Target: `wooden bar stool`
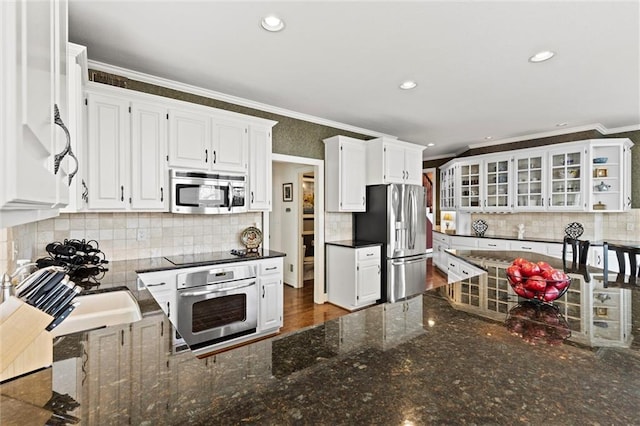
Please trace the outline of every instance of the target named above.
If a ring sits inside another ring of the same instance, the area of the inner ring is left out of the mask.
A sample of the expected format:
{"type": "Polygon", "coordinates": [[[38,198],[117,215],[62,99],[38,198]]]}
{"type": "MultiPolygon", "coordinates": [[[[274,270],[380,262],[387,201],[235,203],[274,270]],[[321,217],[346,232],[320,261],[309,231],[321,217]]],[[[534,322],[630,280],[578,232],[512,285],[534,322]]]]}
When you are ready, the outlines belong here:
{"type": "Polygon", "coordinates": [[[590,275],[587,269],[587,262],[590,243],[588,240],[580,240],[566,236],[564,237],[563,243],[562,258],[564,271],[567,273],[579,273],[583,275],[586,282],[590,282],[590,275]],[[567,257],[567,249],[570,245],[572,252],[572,261],[570,266],[568,266],[567,257]]]}
{"type": "Polygon", "coordinates": [[[636,256],[640,253],[640,248],[636,247],[626,246],[621,244],[604,242],[603,245],[603,262],[604,272],[603,276],[605,285],[609,283],[608,254],[609,250],[615,251],[618,262],[619,272],[613,282],[620,283],[625,283],[625,277],[628,276],[630,284],[637,284],[640,273],[636,256]],[[629,266],[629,271],[627,271],[627,259],[629,266]]]}

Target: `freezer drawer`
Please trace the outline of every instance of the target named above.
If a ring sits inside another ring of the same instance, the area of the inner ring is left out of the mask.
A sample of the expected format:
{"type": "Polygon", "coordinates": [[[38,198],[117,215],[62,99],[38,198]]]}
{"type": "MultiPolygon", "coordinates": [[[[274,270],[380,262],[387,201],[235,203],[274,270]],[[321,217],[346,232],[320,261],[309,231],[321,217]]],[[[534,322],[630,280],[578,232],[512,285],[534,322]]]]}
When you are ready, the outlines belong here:
{"type": "Polygon", "coordinates": [[[427,254],[423,255],[399,258],[387,258],[387,301],[392,303],[418,294],[422,294],[426,289],[426,280],[427,254]]]}

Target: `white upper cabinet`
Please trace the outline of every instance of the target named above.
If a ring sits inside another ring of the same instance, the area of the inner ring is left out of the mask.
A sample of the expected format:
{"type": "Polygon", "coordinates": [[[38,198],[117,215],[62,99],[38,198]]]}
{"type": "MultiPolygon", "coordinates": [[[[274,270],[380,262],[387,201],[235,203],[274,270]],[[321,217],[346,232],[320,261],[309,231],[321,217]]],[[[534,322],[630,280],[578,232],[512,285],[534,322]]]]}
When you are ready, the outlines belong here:
{"type": "Polygon", "coordinates": [[[631,204],[631,145],[628,139],[603,139],[599,141],[593,141],[588,162],[590,166],[590,179],[588,208],[594,211],[623,211],[629,209],[631,204]]]}
{"type": "Polygon", "coordinates": [[[210,163],[210,169],[213,171],[226,171],[244,173],[248,173],[248,125],[246,122],[214,119],[212,127],[213,133],[211,158],[209,159],[210,163]]]}
{"type": "Polygon", "coordinates": [[[273,124],[267,126],[255,125],[251,125],[249,129],[249,195],[248,206],[249,210],[260,210],[267,211],[271,210],[272,198],[272,136],[271,134],[272,126],[276,124],[274,121],[273,124]]]}
{"type": "Polygon", "coordinates": [[[218,117],[212,109],[181,107],[169,109],[169,167],[229,172],[248,173],[248,139],[248,121],[230,119],[225,117],[218,117]]]}
{"type": "Polygon", "coordinates": [[[335,136],[324,140],[325,146],[325,173],[326,211],[333,212],[360,212],[366,210],[366,168],[365,141],[344,136],[335,136]]]}
{"type": "Polygon", "coordinates": [[[503,211],[510,210],[513,206],[512,195],[513,191],[512,186],[512,172],[513,158],[510,156],[495,157],[484,161],[483,191],[484,195],[483,206],[483,211],[503,211]]]}
{"type": "Polygon", "coordinates": [[[209,168],[209,162],[213,157],[211,150],[211,120],[209,116],[199,111],[183,108],[169,108],[169,167],[197,169],[205,170],[209,168]]]}
{"type": "Polygon", "coordinates": [[[574,211],[581,211],[585,210],[587,201],[584,192],[585,175],[584,168],[584,160],[587,149],[583,146],[572,146],[571,148],[559,147],[548,151],[549,165],[548,169],[549,177],[547,181],[547,191],[548,195],[547,210],[574,211]]]}
{"type": "Polygon", "coordinates": [[[426,147],[383,137],[375,139],[366,142],[366,157],[367,161],[366,184],[369,185],[395,183],[400,183],[422,185],[422,151],[426,147]]]}
{"type": "Polygon", "coordinates": [[[88,132],[88,141],[87,152],[89,167],[87,179],[88,191],[88,209],[96,209],[123,210],[127,207],[131,189],[126,183],[128,177],[129,169],[127,162],[129,145],[129,100],[124,98],[94,93],[89,92],[87,96],[88,116],[87,124],[88,132]]]}
{"type": "Polygon", "coordinates": [[[481,159],[471,159],[467,161],[462,161],[457,164],[457,170],[458,192],[456,205],[460,211],[478,211],[482,209],[482,201],[483,193],[482,182],[484,178],[483,171],[483,164],[481,159]]]}
{"type": "Polygon", "coordinates": [[[131,208],[138,210],[163,210],[168,204],[166,200],[169,193],[167,189],[168,174],[166,166],[167,128],[167,111],[164,107],[152,104],[137,102],[131,102],[131,208]]]}
{"type": "Polygon", "coordinates": [[[532,211],[578,211],[619,212],[631,208],[631,140],[624,138],[605,138],[557,144],[543,147],[516,150],[499,154],[489,154],[452,160],[440,167],[440,205],[442,210],[515,212],[532,211]]]}
{"type": "Polygon", "coordinates": [[[546,152],[543,150],[532,152],[526,152],[522,153],[514,152],[514,176],[515,194],[514,209],[524,211],[542,211],[545,209],[546,189],[544,185],[546,172],[546,152]]]}
{"type": "Polygon", "coordinates": [[[453,210],[457,208],[456,199],[456,165],[453,164],[446,167],[440,168],[440,206],[441,210],[453,210]]]}
{"type": "Polygon", "coordinates": [[[162,211],[167,209],[168,203],[166,156],[167,134],[167,109],[161,105],[133,99],[123,90],[94,84],[87,94],[88,117],[87,121],[88,135],[87,154],[88,158],[87,195],[89,209],[107,211],[130,210],[162,211]]]}
{"type": "Polygon", "coordinates": [[[57,208],[65,205],[68,199],[68,171],[75,169],[75,163],[68,165],[65,158],[57,174],[54,169],[54,157],[65,150],[67,140],[64,131],[54,123],[54,103],[58,106],[62,122],[68,118],[66,82],[67,6],[63,1],[22,1],[0,2],[0,81],[0,97],[4,105],[0,112],[0,132],[3,142],[0,148],[2,163],[0,174],[3,183],[0,187],[0,227],[11,226],[57,215],[57,208]]]}

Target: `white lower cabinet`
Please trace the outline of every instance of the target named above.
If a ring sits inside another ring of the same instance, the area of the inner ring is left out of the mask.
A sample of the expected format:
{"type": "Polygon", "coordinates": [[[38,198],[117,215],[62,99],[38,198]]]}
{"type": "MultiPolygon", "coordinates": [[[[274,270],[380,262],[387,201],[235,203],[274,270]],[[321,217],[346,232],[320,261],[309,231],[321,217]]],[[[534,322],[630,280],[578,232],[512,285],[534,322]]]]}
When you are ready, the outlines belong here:
{"type": "Polygon", "coordinates": [[[448,255],[445,250],[450,249],[450,236],[444,234],[438,233],[433,233],[433,252],[432,259],[433,265],[437,267],[442,271],[447,272],[447,265],[448,255]]]}
{"type": "Polygon", "coordinates": [[[358,248],[327,244],[327,273],[328,301],[349,310],[357,309],[375,303],[381,296],[381,250],[380,245],[358,248]]]}
{"type": "Polygon", "coordinates": [[[120,326],[114,326],[89,332],[86,340],[82,358],[82,370],[87,372],[83,377],[81,415],[86,424],[131,424],[131,387],[128,381],[113,381],[112,377],[129,377],[131,373],[131,326],[128,324],[120,326]]]}
{"type": "Polygon", "coordinates": [[[283,258],[261,261],[258,264],[259,305],[259,316],[258,331],[277,330],[282,326],[283,322],[283,258]]]}

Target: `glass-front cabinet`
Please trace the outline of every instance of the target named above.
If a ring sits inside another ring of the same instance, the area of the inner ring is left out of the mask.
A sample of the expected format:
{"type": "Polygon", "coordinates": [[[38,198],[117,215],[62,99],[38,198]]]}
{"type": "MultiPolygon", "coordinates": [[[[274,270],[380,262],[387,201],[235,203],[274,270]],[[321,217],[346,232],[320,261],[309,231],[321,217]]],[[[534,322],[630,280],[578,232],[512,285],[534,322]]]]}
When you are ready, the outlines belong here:
{"type": "Polygon", "coordinates": [[[556,144],[548,146],[515,150],[507,152],[487,154],[451,160],[441,168],[441,184],[440,197],[442,209],[465,211],[508,212],[543,211],[588,211],[619,212],[631,209],[631,150],[633,143],[628,138],[604,138],[556,144]]]}
{"type": "Polygon", "coordinates": [[[504,211],[512,207],[511,184],[511,166],[513,162],[512,157],[509,156],[485,161],[485,176],[486,180],[484,186],[484,206],[483,210],[488,211],[504,211]]]}
{"type": "Polygon", "coordinates": [[[590,151],[591,183],[589,190],[590,198],[588,208],[593,211],[623,211],[630,207],[630,187],[631,181],[630,170],[630,145],[623,139],[621,144],[618,139],[609,139],[599,143],[594,143],[590,151]]]}
{"type": "Polygon", "coordinates": [[[586,202],[582,194],[584,177],[583,168],[584,155],[587,151],[582,147],[578,146],[571,150],[563,149],[557,149],[549,152],[550,166],[550,178],[547,185],[549,193],[549,197],[548,210],[563,210],[582,211],[586,206],[586,202]]]}
{"type": "Polygon", "coordinates": [[[543,184],[545,165],[546,167],[546,159],[543,153],[532,153],[524,155],[516,155],[514,160],[516,181],[515,209],[531,211],[540,211],[545,209],[545,189],[543,184]]]}
{"type": "Polygon", "coordinates": [[[456,167],[454,165],[445,168],[441,168],[440,173],[440,206],[442,210],[451,210],[456,208],[455,199],[455,173],[456,167]]]}
{"type": "Polygon", "coordinates": [[[459,178],[460,188],[458,208],[461,210],[466,211],[481,210],[482,205],[481,200],[482,199],[481,180],[484,176],[482,174],[482,163],[479,159],[478,161],[466,162],[459,163],[459,178]]]}

